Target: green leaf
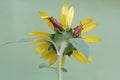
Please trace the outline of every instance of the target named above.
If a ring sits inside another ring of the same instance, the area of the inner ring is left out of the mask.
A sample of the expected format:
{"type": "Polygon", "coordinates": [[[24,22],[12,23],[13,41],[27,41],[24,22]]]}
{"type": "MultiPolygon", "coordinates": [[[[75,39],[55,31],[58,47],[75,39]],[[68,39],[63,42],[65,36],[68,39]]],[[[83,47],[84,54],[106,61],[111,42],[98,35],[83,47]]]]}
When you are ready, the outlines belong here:
{"type": "Polygon", "coordinates": [[[68,72],[66,68],[62,67],[61,70],[64,72],[68,72]]]}
{"type": "Polygon", "coordinates": [[[66,53],[69,57],[71,56],[72,52],[71,50],[70,52],[66,53]]]}
{"type": "Polygon", "coordinates": [[[53,39],[54,39],[55,35],[56,34],[49,34],[50,38],[53,39]]]}
{"type": "Polygon", "coordinates": [[[48,68],[55,69],[57,68],[52,67],[45,63],[41,63],[39,66],[40,69],[44,68],[48,68]]]}
{"type": "Polygon", "coordinates": [[[69,31],[64,31],[63,33],[64,39],[65,37],[67,41],[69,38],[73,38],[72,31],[72,29],[67,30],[69,31]]]}
{"type": "Polygon", "coordinates": [[[49,51],[53,51],[51,50],[55,51],[56,50],[53,44],[51,44],[48,49],[49,51]]]}
{"type": "Polygon", "coordinates": [[[39,68],[50,68],[47,64],[43,63],[42,62],[39,66],[39,68]]]}
{"type": "Polygon", "coordinates": [[[29,42],[37,39],[34,37],[29,37],[27,38],[23,38],[19,40],[14,41],[6,42],[1,45],[0,46],[4,46],[9,44],[18,43],[22,43],[29,42]]]}
{"type": "Polygon", "coordinates": [[[75,50],[75,49],[71,43],[69,43],[64,52],[64,56],[65,55],[71,56],[73,50],[75,50]]]}
{"type": "Polygon", "coordinates": [[[89,47],[88,46],[82,39],[78,38],[73,38],[75,39],[70,39],[71,44],[79,51],[81,51],[88,59],[89,53],[89,47]]]}

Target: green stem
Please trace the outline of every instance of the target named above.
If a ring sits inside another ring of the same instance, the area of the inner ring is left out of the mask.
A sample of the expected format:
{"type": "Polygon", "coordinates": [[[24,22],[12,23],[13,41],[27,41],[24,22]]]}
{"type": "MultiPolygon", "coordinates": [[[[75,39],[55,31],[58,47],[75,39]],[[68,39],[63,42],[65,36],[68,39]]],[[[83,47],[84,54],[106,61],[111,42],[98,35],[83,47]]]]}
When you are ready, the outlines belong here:
{"type": "Polygon", "coordinates": [[[61,62],[63,54],[64,51],[67,46],[66,42],[62,42],[60,45],[60,48],[58,52],[58,61],[57,70],[58,80],[62,80],[61,65],[61,62]]]}
{"type": "Polygon", "coordinates": [[[61,57],[59,55],[58,60],[57,70],[58,80],[62,80],[61,67],[61,57]]]}
{"type": "Polygon", "coordinates": [[[59,48],[59,50],[57,46],[53,41],[46,38],[39,38],[39,39],[47,41],[52,43],[54,46],[57,52],[58,56],[58,62],[56,70],[57,68],[57,72],[58,80],[62,80],[61,67],[61,62],[63,54],[64,51],[67,46],[67,42],[63,41],[64,42],[61,41],[59,48]]]}

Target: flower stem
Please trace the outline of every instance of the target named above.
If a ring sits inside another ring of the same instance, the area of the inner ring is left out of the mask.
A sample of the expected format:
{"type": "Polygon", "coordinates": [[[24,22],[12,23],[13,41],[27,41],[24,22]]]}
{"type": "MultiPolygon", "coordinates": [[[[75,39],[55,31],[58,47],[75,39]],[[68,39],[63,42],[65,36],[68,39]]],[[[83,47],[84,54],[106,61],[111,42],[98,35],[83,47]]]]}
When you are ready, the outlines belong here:
{"type": "Polygon", "coordinates": [[[61,65],[61,62],[63,54],[64,51],[67,46],[67,43],[65,42],[61,42],[59,51],[58,52],[58,61],[57,70],[58,80],[62,80],[61,65]]]}
{"type": "Polygon", "coordinates": [[[58,61],[57,70],[58,80],[62,80],[61,67],[61,58],[60,55],[58,61]]]}

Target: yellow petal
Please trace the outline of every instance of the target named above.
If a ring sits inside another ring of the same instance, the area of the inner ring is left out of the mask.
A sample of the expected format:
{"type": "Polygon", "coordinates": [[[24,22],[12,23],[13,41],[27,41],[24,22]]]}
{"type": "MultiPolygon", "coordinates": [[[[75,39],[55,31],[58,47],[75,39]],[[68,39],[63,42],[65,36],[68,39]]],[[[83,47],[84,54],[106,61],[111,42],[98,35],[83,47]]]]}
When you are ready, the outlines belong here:
{"type": "Polygon", "coordinates": [[[42,19],[50,18],[52,16],[50,16],[45,12],[39,12],[39,14],[40,14],[42,19]]]}
{"type": "Polygon", "coordinates": [[[44,49],[41,48],[41,44],[37,46],[35,50],[36,53],[38,53],[42,51],[44,49]]]}
{"type": "Polygon", "coordinates": [[[38,53],[43,50],[48,49],[48,48],[50,45],[50,43],[46,42],[46,43],[38,45],[35,50],[36,53],[38,53]]]}
{"type": "Polygon", "coordinates": [[[54,30],[54,26],[53,25],[49,20],[49,18],[52,16],[50,16],[45,12],[39,12],[39,14],[40,14],[42,19],[46,22],[51,29],[54,30]]]}
{"type": "Polygon", "coordinates": [[[44,32],[33,31],[33,32],[28,33],[31,35],[37,33],[47,35],[50,33],[44,32]]]}
{"type": "Polygon", "coordinates": [[[30,32],[29,35],[38,37],[41,38],[39,37],[44,38],[50,38],[49,35],[49,33],[43,32],[30,32]]]}
{"type": "Polygon", "coordinates": [[[98,42],[102,40],[98,37],[96,36],[84,36],[83,39],[85,42],[98,42]]]}
{"type": "Polygon", "coordinates": [[[62,58],[61,65],[62,66],[64,66],[65,60],[65,54],[62,58]]]}
{"type": "Polygon", "coordinates": [[[41,55],[41,58],[45,60],[49,59],[51,57],[55,54],[56,54],[55,51],[49,51],[45,53],[42,54],[44,55],[41,55]]]}
{"type": "Polygon", "coordinates": [[[62,7],[62,14],[67,14],[68,10],[68,4],[66,3],[64,3],[62,7]]]}
{"type": "Polygon", "coordinates": [[[83,25],[84,25],[89,23],[93,21],[92,18],[87,18],[83,20],[79,23],[83,25]]]}
{"type": "Polygon", "coordinates": [[[67,25],[70,29],[70,25],[71,26],[74,15],[74,7],[71,7],[69,11],[68,10],[67,19],[67,25]]]}
{"type": "Polygon", "coordinates": [[[49,62],[49,66],[53,65],[57,60],[58,59],[58,55],[56,54],[54,54],[51,58],[49,62]]]}
{"type": "Polygon", "coordinates": [[[47,42],[43,40],[34,40],[27,43],[31,45],[32,44],[43,42],[47,42]]]}
{"type": "Polygon", "coordinates": [[[47,19],[44,19],[44,20],[53,31],[54,31],[54,27],[52,23],[47,19]]]}
{"type": "Polygon", "coordinates": [[[86,57],[84,56],[82,52],[78,51],[73,51],[72,56],[77,60],[80,62],[84,63],[85,65],[87,62],[86,57]]]}
{"type": "Polygon", "coordinates": [[[44,58],[44,56],[48,54],[49,52],[46,48],[40,57],[41,58],[45,59],[44,58]]]}
{"type": "Polygon", "coordinates": [[[88,58],[88,62],[92,63],[93,61],[92,57],[90,55],[88,58]]]}
{"type": "Polygon", "coordinates": [[[95,28],[97,28],[95,27],[99,24],[96,22],[94,23],[93,23],[85,25],[84,26],[83,31],[82,29],[81,34],[88,32],[95,28]]]}
{"type": "Polygon", "coordinates": [[[68,28],[67,27],[67,19],[68,7],[67,3],[64,3],[61,11],[60,18],[60,22],[63,26],[64,29],[68,28]]]}

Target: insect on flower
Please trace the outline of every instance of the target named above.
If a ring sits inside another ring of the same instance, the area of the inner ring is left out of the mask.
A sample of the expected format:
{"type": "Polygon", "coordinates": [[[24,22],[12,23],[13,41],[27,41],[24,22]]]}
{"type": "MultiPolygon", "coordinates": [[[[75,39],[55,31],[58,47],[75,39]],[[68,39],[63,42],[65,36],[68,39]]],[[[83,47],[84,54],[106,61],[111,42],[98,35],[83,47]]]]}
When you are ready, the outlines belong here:
{"type": "Polygon", "coordinates": [[[49,19],[51,23],[61,31],[63,30],[63,27],[62,26],[55,18],[51,17],[49,19]]]}
{"type": "Polygon", "coordinates": [[[83,25],[81,24],[79,25],[78,26],[74,28],[73,36],[75,37],[79,36],[81,32],[83,29],[83,25]]]}
{"type": "Polygon", "coordinates": [[[80,62],[85,64],[92,61],[92,58],[88,56],[90,56],[88,48],[86,42],[99,42],[101,39],[99,37],[95,36],[85,36],[79,37],[79,35],[81,36],[83,34],[90,31],[96,27],[97,26],[97,22],[93,22],[92,18],[87,18],[83,20],[73,29],[71,26],[73,20],[74,14],[74,7],[70,7],[70,9],[68,9],[68,7],[67,3],[64,3],[64,4],[61,11],[60,18],[60,22],[56,20],[56,19],[52,17],[45,12],[43,11],[42,11],[38,13],[42,16],[41,17],[49,26],[49,27],[55,32],[51,34],[46,32],[37,32],[35,31],[28,33],[32,36],[34,36],[38,38],[46,38],[43,40],[36,40],[32,41],[32,44],[36,43],[40,43],[36,48],[35,50],[37,54],[38,53],[43,52],[41,56],[41,58],[45,60],[49,59],[49,66],[53,65],[58,59],[58,55],[54,45],[48,41],[44,40],[46,39],[50,40],[56,44],[58,49],[60,47],[60,43],[64,42],[64,40],[67,44],[67,46],[64,51],[62,55],[61,65],[64,66],[66,56],[71,56],[73,57],[80,62]],[[58,29],[55,29],[56,28],[58,29]]]}

